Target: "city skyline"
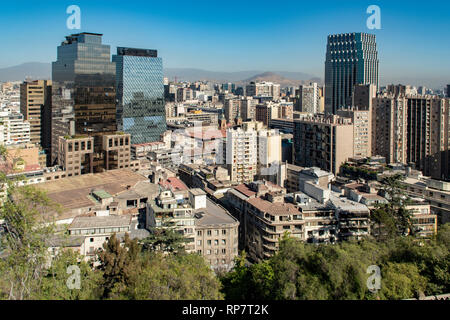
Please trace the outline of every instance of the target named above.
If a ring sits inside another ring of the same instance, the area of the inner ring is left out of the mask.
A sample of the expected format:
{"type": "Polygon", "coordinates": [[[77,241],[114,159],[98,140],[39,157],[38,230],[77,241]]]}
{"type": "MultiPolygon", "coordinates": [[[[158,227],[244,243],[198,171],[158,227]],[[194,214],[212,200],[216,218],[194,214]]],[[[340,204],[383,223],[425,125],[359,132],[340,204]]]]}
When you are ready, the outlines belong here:
{"type": "Polygon", "coordinates": [[[26,1],[19,5],[23,10],[4,4],[2,23],[6,25],[4,37],[10,48],[0,54],[0,68],[12,66],[31,61],[49,62],[55,60],[56,52],[53,46],[69,33],[88,32],[104,33],[104,42],[110,44],[112,49],[119,46],[157,48],[164,58],[164,68],[195,68],[214,71],[231,71],[262,70],[266,71],[285,70],[305,72],[323,79],[327,35],[331,34],[357,32],[376,34],[380,61],[380,84],[397,83],[429,86],[435,88],[443,87],[447,83],[446,76],[450,70],[450,65],[445,63],[449,50],[449,45],[441,40],[439,30],[448,29],[448,19],[434,19],[439,14],[450,12],[444,8],[449,5],[431,1],[427,7],[421,9],[421,22],[417,23],[417,14],[410,2],[393,4],[382,1],[377,2],[381,10],[381,30],[369,30],[365,23],[369,16],[366,12],[369,2],[361,1],[356,4],[326,2],[320,9],[304,3],[288,3],[285,7],[266,9],[266,5],[257,6],[255,2],[247,2],[239,6],[240,14],[230,15],[236,7],[232,2],[228,7],[199,2],[194,5],[177,3],[169,10],[155,2],[114,6],[99,2],[92,4],[78,0],[82,15],[81,30],[69,30],[66,26],[66,8],[73,3],[66,2],[39,4],[40,16],[34,15],[32,8],[37,5],[26,1]],[[16,35],[43,21],[40,36],[25,42],[16,35]],[[417,49],[418,40],[422,42],[421,49],[417,49]]]}

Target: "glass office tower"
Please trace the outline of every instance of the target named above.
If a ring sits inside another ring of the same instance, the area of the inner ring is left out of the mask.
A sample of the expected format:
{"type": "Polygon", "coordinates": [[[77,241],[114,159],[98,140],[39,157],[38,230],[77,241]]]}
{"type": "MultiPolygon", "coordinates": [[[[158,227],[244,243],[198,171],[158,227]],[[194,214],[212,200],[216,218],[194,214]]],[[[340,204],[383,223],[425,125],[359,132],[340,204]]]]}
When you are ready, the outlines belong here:
{"type": "Polygon", "coordinates": [[[113,60],[116,64],[117,119],[118,130],[131,134],[131,143],[136,144],[159,141],[161,136],[167,129],[165,113],[164,92],[163,66],[161,58],[157,56],[157,51],[144,49],[126,48],[119,47],[117,50],[117,55],[113,55],[113,60]]]}
{"type": "MultiPolygon", "coordinates": [[[[95,149],[99,150],[101,143],[102,135],[116,132],[117,128],[116,122],[115,65],[110,59],[110,46],[102,44],[102,34],[90,33],[81,33],[67,36],[65,41],[57,48],[57,61],[52,63],[52,78],[53,82],[52,97],[52,163],[55,164],[58,152],[58,137],[63,136],[85,135],[94,136],[95,149]]],[[[101,157],[100,153],[97,157],[101,157]]]]}
{"type": "Polygon", "coordinates": [[[379,63],[376,44],[376,39],[375,35],[363,33],[349,33],[328,36],[327,51],[325,65],[325,112],[329,114],[335,114],[338,108],[352,105],[352,97],[355,84],[375,84],[378,92],[379,85],[378,78],[378,69],[379,63]]]}

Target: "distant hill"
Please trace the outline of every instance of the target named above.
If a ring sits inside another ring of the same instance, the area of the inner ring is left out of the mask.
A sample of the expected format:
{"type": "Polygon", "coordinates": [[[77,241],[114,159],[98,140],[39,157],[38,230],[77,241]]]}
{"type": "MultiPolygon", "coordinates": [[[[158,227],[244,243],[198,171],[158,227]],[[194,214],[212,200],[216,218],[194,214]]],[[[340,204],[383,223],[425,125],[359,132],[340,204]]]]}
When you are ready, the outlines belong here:
{"type": "MultiPolygon", "coordinates": [[[[226,82],[234,82],[242,85],[251,81],[270,81],[279,83],[283,86],[296,86],[303,83],[308,83],[312,81],[321,82],[321,79],[317,78],[312,75],[300,72],[294,72],[276,71],[272,72],[256,71],[223,72],[209,71],[200,69],[188,68],[164,68],[164,76],[173,81],[175,77],[180,81],[194,81],[203,80],[221,83],[226,82]]],[[[30,62],[16,66],[5,68],[0,68],[0,81],[23,81],[26,79],[51,79],[51,63],[30,62]]]]}
{"type": "Polygon", "coordinates": [[[314,81],[319,82],[322,80],[312,75],[300,72],[294,72],[276,71],[272,72],[256,71],[225,72],[220,72],[208,71],[200,69],[174,68],[166,68],[164,71],[166,77],[167,77],[171,80],[177,79],[178,80],[190,81],[205,80],[219,82],[233,82],[241,84],[251,81],[271,81],[279,83],[283,86],[297,85],[306,82],[314,81]],[[278,82],[274,79],[278,79],[283,82],[278,82]]]}
{"type": "Polygon", "coordinates": [[[252,81],[257,82],[265,81],[270,82],[277,83],[281,85],[281,87],[293,86],[297,86],[303,84],[307,84],[310,82],[316,82],[320,83],[322,79],[318,78],[310,77],[306,79],[301,79],[289,78],[273,72],[264,72],[266,73],[258,74],[245,80],[241,81],[241,84],[252,82],[252,81]]]}
{"type": "Polygon", "coordinates": [[[23,81],[27,79],[51,79],[51,63],[29,62],[31,63],[26,63],[16,66],[4,68],[0,68],[0,81],[4,82],[7,81],[23,81]]]}

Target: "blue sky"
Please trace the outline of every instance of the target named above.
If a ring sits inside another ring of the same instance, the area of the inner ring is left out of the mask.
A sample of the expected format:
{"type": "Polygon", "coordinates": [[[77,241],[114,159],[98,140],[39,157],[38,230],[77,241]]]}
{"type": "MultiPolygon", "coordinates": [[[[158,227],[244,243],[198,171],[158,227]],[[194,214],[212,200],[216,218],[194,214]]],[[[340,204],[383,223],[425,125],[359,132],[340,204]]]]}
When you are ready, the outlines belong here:
{"type": "Polygon", "coordinates": [[[351,32],[367,32],[376,34],[379,54],[381,83],[396,82],[440,86],[450,82],[450,2],[442,0],[414,1],[386,1],[366,0],[314,1],[236,0],[220,1],[215,0],[179,1],[150,0],[108,1],[53,0],[33,1],[24,0],[2,2],[0,10],[0,29],[2,33],[2,44],[0,52],[0,68],[31,61],[48,62],[56,60],[56,48],[66,35],[80,31],[67,29],[66,24],[67,17],[66,8],[74,3],[82,9],[82,31],[104,33],[104,43],[110,44],[114,52],[116,46],[130,46],[157,49],[166,67],[198,68],[215,71],[238,71],[251,70],[274,71],[299,71],[309,73],[323,78],[327,34],[351,32]],[[366,8],[373,3],[381,8],[381,30],[368,30],[366,26],[368,16],[366,8]]]}

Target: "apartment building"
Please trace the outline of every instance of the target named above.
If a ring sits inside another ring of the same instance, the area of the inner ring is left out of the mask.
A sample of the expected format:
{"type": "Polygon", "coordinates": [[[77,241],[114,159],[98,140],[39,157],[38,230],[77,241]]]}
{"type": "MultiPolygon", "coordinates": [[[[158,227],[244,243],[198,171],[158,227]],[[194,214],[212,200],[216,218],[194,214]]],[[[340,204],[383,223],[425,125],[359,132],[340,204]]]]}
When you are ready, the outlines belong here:
{"type": "Polygon", "coordinates": [[[388,96],[379,96],[373,99],[372,124],[372,154],[376,155],[380,155],[386,158],[387,163],[407,163],[407,101],[404,97],[388,96]]]}
{"type": "Polygon", "coordinates": [[[370,157],[372,150],[372,115],[371,110],[360,109],[357,107],[351,107],[347,108],[342,108],[337,110],[336,114],[342,117],[349,118],[352,120],[353,126],[353,135],[354,149],[353,153],[355,157],[370,157]]]}
{"type": "Polygon", "coordinates": [[[256,96],[260,96],[271,97],[274,99],[272,100],[277,100],[280,96],[280,84],[276,84],[271,82],[249,82],[251,83],[246,86],[246,95],[249,96],[255,97],[256,96]]]}
{"type": "Polygon", "coordinates": [[[205,192],[200,189],[190,189],[188,193],[188,197],[185,197],[181,191],[163,190],[157,198],[147,204],[147,228],[151,230],[155,228],[165,227],[166,229],[170,225],[186,237],[187,241],[185,245],[185,251],[192,253],[197,253],[203,256],[210,264],[214,270],[230,270],[233,266],[234,259],[238,254],[238,232],[239,222],[227,212],[227,210],[208,199],[205,192]]]}
{"type": "Polygon", "coordinates": [[[294,120],[295,125],[294,130],[294,141],[295,165],[306,167],[318,167],[323,170],[332,172],[334,174],[338,173],[341,165],[349,158],[353,156],[354,150],[353,135],[354,137],[354,127],[351,119],[341,117],[334,115],[325,116],[321,115],[317,115],[312,117],[308,116],[294,120]]]}
{"type": "Polygon", "coordinates": [[[226,162],[232,182],[240,183],[253,181],[254,177],[257,173],[258,150],[257,147],[258,135],[255,129],[245,130],[241,128],[227,130],[226,147],[226,162]]]}
{"type": "Polygon", "coordinates": [[[319,186],[309,181],[305,183],[305,192],[298,192],[287,194],[285,189],[266,181],[258,181],[247,184],[242,184],[228,191],[227,196],[227,202],[231,212],[240,220],[240,244],[248,251],[250,261],[259,261],[273,256],[279,248],[279,241],[287,233],[291,236],[309,243],[330,243],[350,239],[360,239],[369,234],[370,230],[369,220],[370,212],[366,206],[347,199],[342,199],[333,194],[327,189],[319,186]]]}
{"type": "MultiPolygon", "coordinates": [[[[51,109],[52,81],[50,80],[37,80],[35,81],[22,83],[20,87],[20,111],[24,117],[30,124],[30,142],[36,144],[41,144],[43,132],[41,131],[42,125],[41,120],[42,114],[49,114],[51,109]]],[[[44,130],[48,129],[50,128],[44,128],[44,130]]]]}
{"type": "Polygon", "coordinates": [[[297,111],[306,112],[304,113],[314,114],[319,113],[320,100],[320,96],[319,87],[317,83],[311,83],[308,85],[301,85],[298,92],[299,94],[299,107],[297,111]]]}
{"type": "Polygon", "coordinates": [[[22,114],[16,112],[9,108],[4,108],[0,110],[0,144],[7,145],[23,144],[30,143],[30,123],[24,120],[24,118],[22,114]]]}
{"type": "Polygon", "coordinates": [[[444,224],[450,222],[450,183],[443,181],[431,179],[430,177],[418,176],[413,176],[409,175],[402,183],[405,187],[405,192],[412,197],[419,197],[425,199],[430,205],[431,213],[436,214],[438,218],[439,223],[444,224]]]}
{"type": "Polygon", "coordinates": [[[244,122],[245,121],[251,121],[256,120],[256,106],[258,102],[257,100],[252,97],[241,97],[241,116],[244,122]]]}
{"type": "Polygon", "coordinates": [[[415,163],[415,169],[422,171],[425,176],[430,176],[435,179],[450,181],[450,99],[431,96],[407,97],[407,145],[406,149],[407,155],[407,163],[415,163]]]}

